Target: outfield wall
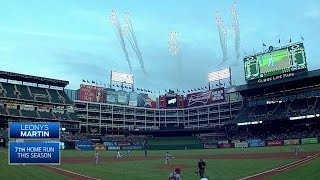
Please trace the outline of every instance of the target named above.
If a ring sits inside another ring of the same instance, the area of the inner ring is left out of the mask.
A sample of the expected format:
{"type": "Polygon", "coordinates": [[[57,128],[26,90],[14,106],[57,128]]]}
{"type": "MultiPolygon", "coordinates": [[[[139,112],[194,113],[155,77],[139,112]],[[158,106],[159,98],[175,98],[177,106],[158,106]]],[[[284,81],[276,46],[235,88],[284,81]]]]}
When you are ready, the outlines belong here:
{"type": "Polygon", "coordinates": [[[63,148],[67,150],[71,149],[88,151],[99,150],[108,150],[112,151],[123,150],[174,150],[197,149],[206,149],[229,148],[249,148],[271,146],[283,146],[290,145],[309,144],[313,144],[320,143],[320,137],[315,137],[311,138],[294,139],[278,140],[269,140],[253,139],[245,141],[236,140],[230,141],[226,140],[222,141],[218,141],[214,143],[197,144],[173,145],[149,145],[143,146],[139,145],[135,145],[128,143],[110,142],[110,141],[102,143],[95,143],[91,141],[64,141],[65,148],[63,148]]]}

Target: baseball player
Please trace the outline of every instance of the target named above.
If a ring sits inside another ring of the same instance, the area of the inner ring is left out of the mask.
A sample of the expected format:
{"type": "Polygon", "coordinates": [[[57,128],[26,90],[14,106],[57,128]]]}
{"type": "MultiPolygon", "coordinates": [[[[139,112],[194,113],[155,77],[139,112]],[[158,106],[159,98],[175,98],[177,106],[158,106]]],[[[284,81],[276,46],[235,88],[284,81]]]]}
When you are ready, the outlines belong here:
{"type": "Polygon", "coordinates": [[[180,175],[181,169],[179,168],[175,168],[175,171],[170,174],[169,176],[169,180],[182,180],[181,176],[180,175]]]}
{"type": "Polygon", "coordinates": [[[131,153],[129,149],[127,152],[128,157],[131,157],[131,153]]]}
{"type": "Polygon", "coordinates": [[[268,67],[273,66],[274,66],[274,62],[275,63],[271,52],[269,55],[268,63],[268,67]]]}
{"type": "Polygon", "coordinates": [[[295,154],[296,156],[299,155],[300,151],[300,149],[299,145],[296,145],[295,148],[295,154]]]}
{"type": "Polygon", "coordinates": [[[97,165],[99,161],[99,157],[100,155],[97,150],[94,156],[96,166],[97,165]]]}
{"type": "Polygon", "coordinates": [[[165,156],[165,165],[168,165],[169,163],[169,161],[171,156],[168,151],[165,156]]]}
{"type": "Polygon", "coordinates": [[[120,151],[117,151],[117,156],[116,157],[117,159],[122,157],[122,154],[121,156],[120,151]]]}
{"type": "Polygon", "coordinates": [[[205,168],[206,168],[206,164],[201,158],[200,161],[198,163],[198,170],[200,178],[204,178],[205,168]]]}

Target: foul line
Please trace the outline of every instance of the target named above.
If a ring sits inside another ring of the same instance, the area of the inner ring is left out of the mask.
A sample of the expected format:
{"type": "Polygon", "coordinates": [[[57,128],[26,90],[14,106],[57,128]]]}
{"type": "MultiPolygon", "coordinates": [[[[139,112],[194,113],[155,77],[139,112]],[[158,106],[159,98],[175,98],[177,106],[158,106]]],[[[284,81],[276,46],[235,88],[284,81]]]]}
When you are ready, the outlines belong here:
{"type": "MultiPolygon", "coordinates": [[[[97,178],[84,175],[70,171],[59,168],[52,166],[44,164],[41,165],[46,166],[47,166],[47,167],[55,169],[61,171],[72,174],[83,177],[94,180],[102,180],[97,178]]],[[[8,152],[1,150],[0,151],[1,152],[2,152],[6,154],[8,154],[8,152]]]]}
{"type": "Polygon", "coordinates": [[[258,176],[274,171],[279,171],[277,172],[288,169],[288,167],[293,167],[303,163],[305,163],[316,158],[317,158],[320,153],[317,153],[317,154],[310,156],[307,157],[303,159],[287,164],[283,165],[279,167],[274,168],[270,170],[264,171],[260,173],[253,175],[242,178],[238,179],[240,180],[243,180],[252,178],[258,176]]]}
{"type": "Polygon", "coordinates": [[[52,166],[43,164],[43,166],[46,166],[50,168],[56,169],[60,171],[66,172],[72,174],[83,177],[94,180],[102,180],[97,178],[84,175],[70,171],[59,168],[52,166]]]}

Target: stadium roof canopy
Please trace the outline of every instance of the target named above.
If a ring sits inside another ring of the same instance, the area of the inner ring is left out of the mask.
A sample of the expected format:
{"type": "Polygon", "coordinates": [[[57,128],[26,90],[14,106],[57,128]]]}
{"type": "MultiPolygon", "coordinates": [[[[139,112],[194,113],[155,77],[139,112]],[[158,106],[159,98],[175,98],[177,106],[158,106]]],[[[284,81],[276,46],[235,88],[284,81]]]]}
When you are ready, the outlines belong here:
{"type": "Polygon", "coordinates": [[[11,80],[21,81],[24,82],[28,82],[32,83],[48,85],[52,86],[65,87],[69,84],[69,81],[60,80],[48,78],[35,76],[22,74],[12,72],[0,71],[0,78],[11,80]]]}
{"type": "Polygon", "coordinates": [[[271,81],[263,83],[249,84],[249,83],[244,85],[236,86],[232,88],[227,92],[229,93],[234,92],[238,92],[242,94],[242,95],[251,96],[264,94],[273,93],[277,93],[282,92],[285,90],[287,91],[295,89],[300,89],[311,86],[316,86],[320,85],[320,68],[319,70],[315,70],[306,72],[292,77],[271,81]]]}

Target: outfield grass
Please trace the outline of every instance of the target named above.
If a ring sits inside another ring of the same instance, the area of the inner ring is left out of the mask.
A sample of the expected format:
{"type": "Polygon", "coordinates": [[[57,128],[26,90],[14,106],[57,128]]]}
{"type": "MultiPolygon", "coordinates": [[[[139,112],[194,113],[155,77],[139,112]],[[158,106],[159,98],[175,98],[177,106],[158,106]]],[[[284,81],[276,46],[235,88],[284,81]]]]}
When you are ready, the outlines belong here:
{"type": "MultiPolygon", "coordinates": [[[[162,160],[149,160],[147,161],[139,161],[103,163],[96,165],[92,163],[88,163],[61,165],[60,167],[64,169],[96,177],[107,180],[111,179],[114,180],[150,180],[148,179],[157,180],[162,180],[167,178],[171,171],[172,170],[166,169],[162,169],[158,168],[165,162],[162,160]]],[[[243,177],[247,176],[276,167],[292,162],[294,160],[206,160],[207,165],[206,176],[209,179],[234,179],[243,177]]],[[[182,175],[183,179],[187,180],[191,180],[198,179],[198,175],[194,173],[196,170],[197,160],[187,160],[180,159],[172,161],[172,163],[177,164],[183,164],[189,167],[182,170],[182,175]]]]}
{"type": "Polygon", "coordinates": [[[320,159],[318,158],[315,160],[313,160],[305,164],[301,167],[297,167],[290,170],[281,174],[270,178],[272,180],[284,180],[301,179],[316,180],[320,179],[320,159]]]}
{"type": "MultiPolygon", "coordinates": [[[[294,147],[296,146],[276,146],[274,147],[264,147],[250,148],[246,148],[242,149],[242,148],[219,149],[208,149],[186,150],[169,150],[169,153],[173,155],[173,156],[186,155],[201,155],[224,154],[242,154],[246,153],[250,154],[259,153],[269,153],[290,152],[294,152],[294,147]]],[[[79,151],[69,150],[65,150],[63,151],[62,152],[62,156],[65,157],[93,157],[94,153],[93,151],[79,151]]],[[[310,144],[308,145],[301,145],[300,148],[301,152],[307,152],[320,151],[320,144],[310,144]]],[[[167,152],[164,150],[147,150],[148,156],[163,156],[167,152]]],[[[101,151],[99,152],[102,157],[114,157],[116,156],[116,152],[114,151],[101,151]]],[[[134,156],[144,156],[144,151],[139,150],[137,151],[131,151],[131,155],[134,156]]],[[[126,152],[123,151],[122,154],[126,155],[126,152]]]]}
{"type": "MultiPolygon", "coordinates": [[[[98,165],[91,163],[63,164],[57,167],[61,168],[82,174],[97,177],[102,179],[121,180],[158,180],[166,179],[172,170],[160,168],[164,163],[164,159],[158,159],[160,160],[132,161],[126,162],[122,161],[116,162],[104,162],[98,165]]],[[[256,159],[240,160],[206,159],[207,167],[206,175],[210,179],[235,179],[251,175],[277,167],[295,161],[294,159],[256,159]]],[[[7,162],[7,154],[0,151],[0,179],[21,179],[25,180],[32,179],[59,179],[69,179],[65,177],[37,166],[9,166],[7,162]]],[[[221,154],[261,153],[293,152],[294,146],[280,146],[274,147],[224,149],[176,150],[169,151],[173,156],[186,155],[198,155],[221,154]]],[[[272,179],[297,179],[297,177],[304,179],[319,179],[320,175],[319,170],[320,164],[320,160],[318,159],[305,164],[306,165],[275,177],[272,179]]],[[[195,174],[197,159],[183,159],[177,158],[172,161],[173,164],[182,164],[188,167],[183,169],[182,174],[184,180],[192,180],[197,179],[197,175],[195,174]]],[[[67,150],[62,152],[62,157],[93,157],[94,151],[83,151],[67,150]]],[[[320,151],[320,144],[313,144],[309,145],[301,145],[300,148],[302,152],[320,151]]],[[[147,152],[149,156],[159,155],[163,157],[166,151],[151,150],[147,152]]],[[[101,157],[115,157],[115,151],[100,151],[101,157]]],[[[144,156],[144,151],[131,151],[132,156],[144,156]]],[[[126,151],[122,153],[125,155],[126,151]]]]}
{"type": "Polygon", "coordinates": [[[41,168],[37,166],[28,165],[24,166],[20,165],[10,166],[8,164],[8,157],[6,153],[2,151],[0,151],[0,179],[3,180],[21,180],[19,179],[28,180],[33,180],[54,179],[65,180],[70,179],[66,177],[41,168]]]}

